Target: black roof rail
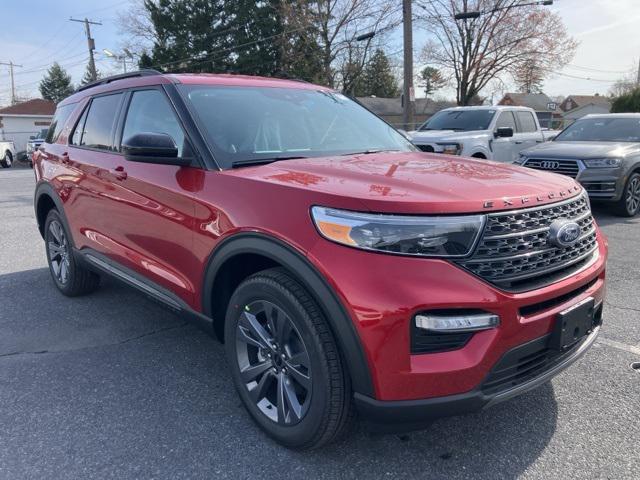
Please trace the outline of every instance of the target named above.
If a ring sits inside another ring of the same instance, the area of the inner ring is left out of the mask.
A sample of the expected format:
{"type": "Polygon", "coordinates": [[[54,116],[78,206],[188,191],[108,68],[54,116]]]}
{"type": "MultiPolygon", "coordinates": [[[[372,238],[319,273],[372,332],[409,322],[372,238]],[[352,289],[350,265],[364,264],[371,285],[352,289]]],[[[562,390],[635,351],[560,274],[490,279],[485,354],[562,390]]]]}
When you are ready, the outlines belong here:
{"type": "Polygon", "coordinates": [[[80,86],[76,89],[76,93],[77,92],[83,91],[93,87],[110,83],[118,80],[130,78],[149,76],[157,75],[161,75],[163,73],[157,70],[149,69],[143,69],[145,70],[140,70],[111,76],[102,78],[84,85],[80,86]]]}

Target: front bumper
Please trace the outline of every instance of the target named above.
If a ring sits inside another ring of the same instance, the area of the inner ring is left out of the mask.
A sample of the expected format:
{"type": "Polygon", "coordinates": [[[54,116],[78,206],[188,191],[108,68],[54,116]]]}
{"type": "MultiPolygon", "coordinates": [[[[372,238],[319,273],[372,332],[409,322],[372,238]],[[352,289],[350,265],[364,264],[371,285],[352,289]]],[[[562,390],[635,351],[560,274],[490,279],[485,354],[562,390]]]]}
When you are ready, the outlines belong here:
{"type": "MultiPolygon", "coordinates": [[[[545,383],[568,367],[581,357],[594,343],[599,333],[600,327],[596,326],[591,333],[568,351],[551,360],[533,376],[514,385],[489,393],[481,386],[469,392],[441,397],[417,400],[399,401],[381,401],[356,393],[355,402],[359,412],[365,419],[377,424],[391,423],[399,426],[403,424],[418,425],[438,418],[476,412],[512,398],[535,388],[545,383]]],[[[531,350],[535,345],[547,342],[548,337],[542,337],[507,352],[506,356],[519,350],[531,350]]]]}
{"type": "Polygon", "coordinates": [[[450,262],[436,259],[422,259],[358,251],[322,240],[310,251],[310,258],[326,275],[352,319],[368,363],[369,372],[350,372],[354,375],[369,375],[373,384],[373,393],[357,392],[370,396],[369,400],[359,395],[358,402],[364,405],[392,404],[396,402],[413,402],[437,405],[441,403],[451,406],[451,400],[473,398],[462,403],[482,406],[490,401],[486,394],[479,396],[477,391],[506,352],[549,334],[553,330],[558,313],[587,297],[593,297],[597,305],[603,301],[605,289],[606,240],[598,230],[598,254],[593,262],[570,276],[535,290],[517,293],[504,291],[484,281],[450,262]],[[432,353],[411,353],[411,326],[414,316],[419,312],[448,309],[480,310],[498,315],[501,323],[498,327],[476,333],[460,348],[432,353]]]}
{"type": "Polygon", "coordinates": [[[601,200],[607,200],[616,201],[621,198],[627,176],[622,168],[612,169],[606,168],[602,169],[593,168],[581,170],[575,179],[582,184],[589,195],[590,199],[601,200]]]}

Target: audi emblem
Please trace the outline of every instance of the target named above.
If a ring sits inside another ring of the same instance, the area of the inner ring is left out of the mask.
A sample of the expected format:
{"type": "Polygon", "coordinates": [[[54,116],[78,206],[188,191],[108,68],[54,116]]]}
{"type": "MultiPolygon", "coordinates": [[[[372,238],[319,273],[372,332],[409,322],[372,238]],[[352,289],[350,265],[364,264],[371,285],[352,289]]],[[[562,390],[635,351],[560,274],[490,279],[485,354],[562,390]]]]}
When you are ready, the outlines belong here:
{"type": "Polygon", "coordinates": [[[540,164],[541,168],[549,170],[555,170],[559,168],[560,167],[560,163],[556,161],[542,161],[540,164]]]}

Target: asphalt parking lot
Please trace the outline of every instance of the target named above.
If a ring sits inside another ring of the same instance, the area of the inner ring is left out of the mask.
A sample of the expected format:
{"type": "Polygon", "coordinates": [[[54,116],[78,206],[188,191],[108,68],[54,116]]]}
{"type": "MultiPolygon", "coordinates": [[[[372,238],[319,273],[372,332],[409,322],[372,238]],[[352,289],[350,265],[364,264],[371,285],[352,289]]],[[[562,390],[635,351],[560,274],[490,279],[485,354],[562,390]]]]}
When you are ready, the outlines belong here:
{"type": "Polygon", "coordinates": [[[611,251],[604,327],[599,341],[583,359],[544,387],[481,413],[436,421],[428,430],[402,435],[375,435],[360,426],[346,439],[323,450],[304,453],[288,451],[265,437],[247,416],[228,378],[222,347],[216,341],[138,293],[109,280],[92,296],[68,299],[57,293],[47,271],[43,244],[36,227],[32,209],[33,173],[29,169],[0,170],[0,425],[0,478],[119,478],[379,478],[640,478],[640,371],[633,371],[629,364],[640,359],[640,219],[620,219],[598,208],[595,216],[609,238],[611,251]]]}

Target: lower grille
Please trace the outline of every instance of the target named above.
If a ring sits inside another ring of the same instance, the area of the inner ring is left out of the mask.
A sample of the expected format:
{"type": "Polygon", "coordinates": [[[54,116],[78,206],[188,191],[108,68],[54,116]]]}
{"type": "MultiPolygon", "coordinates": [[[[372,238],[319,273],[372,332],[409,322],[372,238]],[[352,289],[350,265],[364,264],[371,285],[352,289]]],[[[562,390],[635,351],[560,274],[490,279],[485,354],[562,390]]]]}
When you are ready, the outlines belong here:
{"type": "Polygon", "coordinates": [[[538,170],[548,171],[576,178],[579,172],[579,167],[576,160],[559,160],[537,159],[528,159],[524,164],[526,167],[538,170]]]}
{"type": "Polygon", "coordinates": [[[480,277],[504,289],[519,291],[534,288],[550,281],[561,273],[569,274],[583,266],[593,255],[597,248],[595,225],[585,194],[578,197],[547,206],[488,215],[484,232],[472,257],[459,261],[458,264],[480,277]],[[549,242],[549,229],[555,219],[566,219],[574,221],[580,226],[581,231],[579,239],[572,246],[561,248],[549,242]]]}

